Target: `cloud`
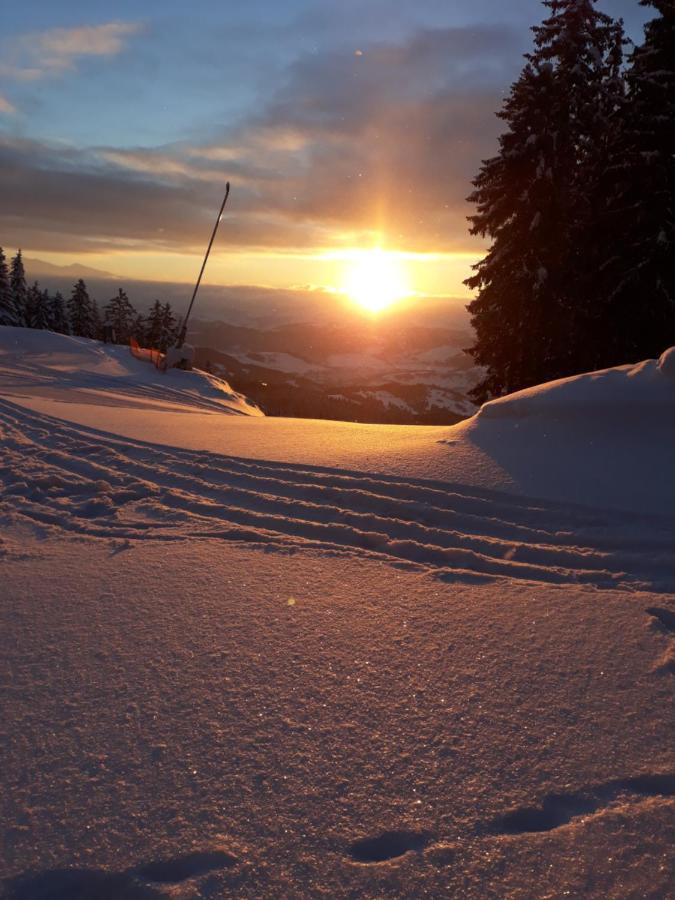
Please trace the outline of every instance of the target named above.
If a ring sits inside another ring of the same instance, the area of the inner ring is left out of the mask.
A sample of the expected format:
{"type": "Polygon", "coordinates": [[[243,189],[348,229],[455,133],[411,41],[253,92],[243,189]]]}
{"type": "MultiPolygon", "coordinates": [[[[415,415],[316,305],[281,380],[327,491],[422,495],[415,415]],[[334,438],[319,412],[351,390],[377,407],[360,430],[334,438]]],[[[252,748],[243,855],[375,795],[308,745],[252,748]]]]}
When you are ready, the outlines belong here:
{"type": "Polygon", "coordinates": [[[392,247],[418,251],[475,251],[476,241],[468,236],[465,219],[469,211],[465,199],[481,159],[493,153],[499,125],[494,113],[519,64],[520,39],[506,27],[423,29],[405,41],[361,44],[362,56],[355,56],[352,47],[321,54],[307,53],[294,61],[266,106],[207,142],[194,141],[153,148],[93,148],[87,151],[26,141],[0,141],[0,232],[6,240],[38,250],[138,247],[186,251],[202,247],[226,179],[234,186],[220,236],[223,246],[307,250],[368,242],[379,232],[392,247]]]}
{"type": "Polygon", "coordinates": [[[87,57],[107,57],[116,56],[125,48],[127,40],[142,29],[142,24],[131,22],[112,22],[101,25],[72,28],[57,28],[42,32],[27,34],[14,39],[11,44],[4,42],[3,53],[7,61],[0,66],[0,72],[6,76],[22,81],[32,81],[47,76],[74,70],[78,60],[87,57]]]}
{"type": "MultiPolygon", "coordinates": [[[[0,137],[0,241],[36,251],[104,251],[108,249],[202,251],[211,229],[225,179],[198,182],[182,178],[164,181],[148,174],[110,165],[98,152],[77,150],[66,146],[0,137]]],[[[241,196],[232,204],[233,216],[224,218],[220,231],[223,245],[242,248],[270,248],[305,247],[329,243],[320,226],[291,222],[270,210],[262,214],[241,207],[241,196]]]]}
{"type": "Polygon", "coordinates": [[[15,113],[16,109],[10,101],[0,94],[0,113],[11,114],[15,113]]]}

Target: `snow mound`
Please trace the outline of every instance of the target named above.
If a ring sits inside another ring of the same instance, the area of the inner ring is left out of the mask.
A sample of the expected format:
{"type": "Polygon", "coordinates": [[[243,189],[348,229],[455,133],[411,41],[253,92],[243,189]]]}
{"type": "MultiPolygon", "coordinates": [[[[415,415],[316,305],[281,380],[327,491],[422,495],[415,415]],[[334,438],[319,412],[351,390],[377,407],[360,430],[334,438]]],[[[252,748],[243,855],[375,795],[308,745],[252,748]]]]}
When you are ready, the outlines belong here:
{"type": "Polygon", "coordinates": [[[670,415],[675,409],[675,389],[669,378],[675,375],[675,347],[663,353],[660,360],[648,360],[635,365],[627,365],[570,377],[523,390],[484,404],[476,415],[477,419],[545,417],[560,421],[561,417],[578,419],[591,414],[605,418],[619,415],[621,424],[627,424],[626,415],[628,410],[638,415],[647,408],[651,410],[660,409],[664,415],[670,415]]]}
{"type": "Polygon", "coordinates": [[[675,501],[675,480],[672,475],[675,465],[675,348],[669,349],[659,359],[588,373],[532,387],[484,404],[474,417],[454,427],[446,442],[466,454],[478,450],[501,472],[494,485],[543,498],[564,500],[600,506],[671,514],[675,501]]]}
{"type": "Polygon", "coordinates": [[[58,400],[90,402],[94,399],[101,404],[187,411],[198,410],[250,416],[264,415],[254,403],[232,389],[226,381],[198,370],[188,372],[172,369],[164,373],[148,363],[134,358],[127,347],[40,330],[0,326],[0,380],[4,389],[22,387],[26,389],[37,383],[58,400]]]}
{"type": "Polygon", "coordinates": [[[675,347],[671,347],[662,354],[658,363],[658,368],[662,375],[669,377],[675,377],[675,347]]]}

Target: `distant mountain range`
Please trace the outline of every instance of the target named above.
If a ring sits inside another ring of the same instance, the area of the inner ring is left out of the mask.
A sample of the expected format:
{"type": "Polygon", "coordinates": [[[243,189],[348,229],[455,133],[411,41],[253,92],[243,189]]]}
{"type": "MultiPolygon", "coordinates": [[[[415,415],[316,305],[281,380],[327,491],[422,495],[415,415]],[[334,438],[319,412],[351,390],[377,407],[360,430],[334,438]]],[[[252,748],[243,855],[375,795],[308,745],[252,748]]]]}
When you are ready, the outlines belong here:
{"type": "Polygon", "coordinates": [[[66,277],[74,279],[83,278],[96,278],[113,279],[117,281],[122,280],[119,276],[109,272],[77,263],[63,266],[54,264],[37,258],[24,257],[23,260],[25,269],[33,281],[40,276],[53,276],[66,277]]]}

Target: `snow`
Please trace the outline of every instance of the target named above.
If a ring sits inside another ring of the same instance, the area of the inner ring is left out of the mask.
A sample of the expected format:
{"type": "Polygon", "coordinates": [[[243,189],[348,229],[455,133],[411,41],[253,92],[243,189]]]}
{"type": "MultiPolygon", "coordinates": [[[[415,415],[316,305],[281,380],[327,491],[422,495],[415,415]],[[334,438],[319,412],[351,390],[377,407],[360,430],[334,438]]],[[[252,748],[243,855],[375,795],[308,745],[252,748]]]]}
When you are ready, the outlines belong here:
{"type": "Polygon", "coordinates": [[[414,409],[401,398],[388,391],[382,390],[359,392],[359,396],[367,398],[373,398],[382,404],[386,407],[394,407],[414,414],[414,409]]]}
{"type": "Polygon", "coordinates": [[[147,410],[206,411],[249,416],[262,416],[261,412],[253,403],[234,391],[227,382],[203,372],[172,369],[162,373],[147,362],[138,360],[131,356],[129,348],[45,331],[20,328],[0,327],[0,379],[3,389],[17,388],[21,393],[32,392],[67,402],[86,402],[147,410]]]}
{"type": "Polygon", "coordinates": [[[470,400],[465,400],[460,397],[454,392],[445,391],[438,388],[433,387],[428,391],[427,398],[427,408],[439,407],[454,411],[467,416],[471,415],[475,408],[474,404],[470,400]]]}
{"type": "Polygon", "coordinates": [[[250,354],[228,350],[229,355],[236,358],[240,363],[257,366],[261,366],[285,373],[294,373],[300,375],[312,375],[321,371],[319,367],[313,365],[298,357],[287,353],[262,351],[250,354]]]}
{"type": "Polygon", "coordinates": [[[461,468],[474,451],[485,454],[489,462],[482,472],[482,483],[514,490],[527,495],[641,512],[671,514],[675,506],[675,479],[671,475],[675,466],[675,384],[672,379],[674,348],[669,349],[659,361],[653,360],[577,376],[528,389],[485,404],[474,417],[454,427],[446,441],[457,450],[457,464],[461,468]],[[488,467],[493,469],[492,477],[487,475],[488,467]],[[511,479],[510,489],[505,481],[511,479]]]}
{"type": "Polygon", "coordinates": [[[376,426],[230,415],[248,410],[244,400],[200,373],[176,373],[171,381],[113,348],[16,329],[0,329],[0,517],[2,677],[5,705],[0,727],[4,835],[0,866],[9,898],[68,897],[417,897],[668,896],[670,881],[668,832],[675,788],[671,710],[675,628],[673,350],[656,360],[547,384],[486,405],[470,421],[451,428],[376,426]]]}
{"type": "Polygon", "coordinates": [[[662,375],[670,378],[675,377],[675,346],[665,351],[661,356],[658,362],[658,369],[661,374],[662,375]]]}
{"type": "Polygon", "coordinates": [[[347,369],[355,372],[372,370],[377,371],[386,370],[387,366],[383,360],[372,354],[362,353],[354,353],[350,354],[332,354],[327,357],[325,361],[325,365],[330,368],[341,369],[347,369]]]}

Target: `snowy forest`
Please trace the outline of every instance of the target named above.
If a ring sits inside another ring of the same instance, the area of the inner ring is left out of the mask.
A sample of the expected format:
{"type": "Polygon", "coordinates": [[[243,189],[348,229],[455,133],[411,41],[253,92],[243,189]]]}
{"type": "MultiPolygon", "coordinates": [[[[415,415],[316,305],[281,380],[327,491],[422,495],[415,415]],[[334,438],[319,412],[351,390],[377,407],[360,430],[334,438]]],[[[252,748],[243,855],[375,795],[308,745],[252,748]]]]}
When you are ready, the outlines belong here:
{"type": "Polygon", "coordinates": [[[67,300],[58,290],[52,295],[36,281],[30,286],[27,281],[20,249],[8,264],[3,250],[0,246],[0,325],[48,330],[61,334],[107,341],[126,345],[132,337],[144,346],[164,351],[177,340],[182,322],[175,317],[170,304],[155,300],[146,316],[137,311],[122,288],[100,309],[96,300],[90,296],[84,280],[78,278],[67,300]]]}
{"type": "Polygon", "coordinates": [[[469,353],[488,373],[472,394],[478,402],[561,377],[653,357],[675,342],[675,5],[671,0],[641,0],[641,6],[653,7],[658,15],[646,25],[642,46],[629,46],[622,23],[597,10],[591,0],[549,0],[550,16],[534,30],[534,47],[498,116],[507,124],[496,156],[483,163],[469,199],[477,208],[470,221],[473,234],[491,238],[491,247],[465,284],[478,292],[469,309],[477,338],[469,353]]]}

